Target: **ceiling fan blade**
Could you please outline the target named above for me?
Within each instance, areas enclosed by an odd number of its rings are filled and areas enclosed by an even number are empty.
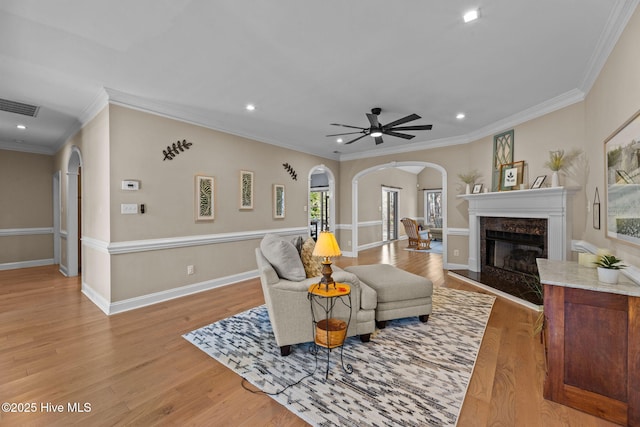
[[[371,125],[371,127],[376,128],[378,128],[380,125],[378,121],[377,115],[370,113],[366,113],[366,115]]]
[[[382,138],[383,137],[374,137],[375,143],[377,145],[382,144],[384,142]]]
[[[407,126],[393,127],[393,129],[389,129],[394,131],[397,130],[402,130],[406,131],[411,130],[430,130],[432,129],[432,125],[417,125],[413,126]]]
[[[355,134],[364,133],[364,129],[363,131],[354,132],[344,133],[334,134],[326,135],[326,137],[340,136],[347,135]]]
[[[329,124],[331,125],[344,127],[358,129],[363,130],[368,128],[366,128],[360,127],[348,125],[333,123]]]
[[[368,135],[365,134],[363,135],[358,137],[350,141],[345,143],[345,145],[347,145],[357,141],[365,137],[366,136]]]
[[[395,132],[390,130],[391,131],[384,131],[383,133],[387,135],[388,135],[405,139],[411,139],[415,137],[415,135],[412,135]]]
[[[412,114],[392,122],[388,123],[382,127],[384,128],[382,129],[389,129],[397,125],[399,125],[415,120],[422,118],[420,116],[414,113],[415,114]]]

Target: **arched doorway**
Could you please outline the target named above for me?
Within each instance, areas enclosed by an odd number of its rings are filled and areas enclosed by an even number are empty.
[[[80,173],[82,165],[82,160],[80,151],[78,147],[74,146],[72,148],[67,167],[67,189],[66,212],[66,225],[67,231],[66,254],[67,261],[66,272],[67,276],[73,277],[78,275],[80,270],[80,256],[81,246],[79,242],[81,238],[81,207]]]
[[[317,237],[317,232],[325,230],[335,231],[335,178],[331,170],[322,164],[311,168],[308,179],[309,184],[308,187],[308,222],[310,229],[310,235],[315,238],[314,233]]]
[[[435,169],[440,172],[442,179],[442,212],[443,224],[442,222],[443,235],[442,239],[443,245],[443,265],[447,265],[447,172],[442,166],[428,162],[414,161],[405,161],[401,162],[392,162],[374,166],[359,172],[352,178],[352,217],[351,221],[352,225],[352,257],[358,257],[358,180],[362,177],[366,175],[383,169],[401,167],[410,167],[415,166]]]

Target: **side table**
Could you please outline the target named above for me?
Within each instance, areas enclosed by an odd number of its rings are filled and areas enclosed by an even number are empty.
[[[310,286],[308,290],[308,297],[310,304],[314,334],[314,351],[317,362],[319,347],[323,347],[327,349],[327,359],[325,377],[326,380],[328,377],[330,362],[330,353],[335,348],[340,348],[340,358],[343,370],[350,375],[353,371],[353,367],[349,364],[344,363],[343,355],[344,343],[346,337],[352,314],[352,303],[350,285],[343,283],[336,283],[325,289],[324,285],[318,283]],[[339,302],[349,309],[349,316],[346,320],[335,318],[333,316],[334,307]],[[315,306],[320,313],[316,318],[316,311]]]

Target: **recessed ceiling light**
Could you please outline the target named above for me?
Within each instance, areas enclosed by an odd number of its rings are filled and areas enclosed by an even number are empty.
[[[343,139],[341,138],[337,138],[336,142],[338,143],[342,143],[343,141]]]
[[[26,126],[22,124],[18,124],[16,127],[21,130],[25,130],[27,128]]]
[[[465,118],[465,114],[463,113],[459,113],[456,115],[456,119],[460,120]]]
[[[477,9],[476,9],[466,12],[463,16],[464,22],[467,23],[475,20],[478,19],[479,14]]]
[[[254,104],[247,104],[245,108],[246,108],[247,111],[254,111],[256,108]]]

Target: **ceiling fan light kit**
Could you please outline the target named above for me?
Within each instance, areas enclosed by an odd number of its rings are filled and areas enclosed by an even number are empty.
[[[344,144],[347,145],[357,141],[367,136],[373,137],[376,145],[383,143],[382,135],[387,135],[409,140],[416,136],[397,131],[407,131],[428,130],[432,130],[432,125],[420,125],[400,126],[406,123],[420,119],[421,117],[414,113],[384,125],[378,121],[378,117],[382,110],[378,107],[371,109],[371,113],[365,113],[370,125],[369,127],[363,127],[334,123],[330,125],[356,129],[359,131],[327,135],[327,137],[331,137],[347,135],[362,134]]]

